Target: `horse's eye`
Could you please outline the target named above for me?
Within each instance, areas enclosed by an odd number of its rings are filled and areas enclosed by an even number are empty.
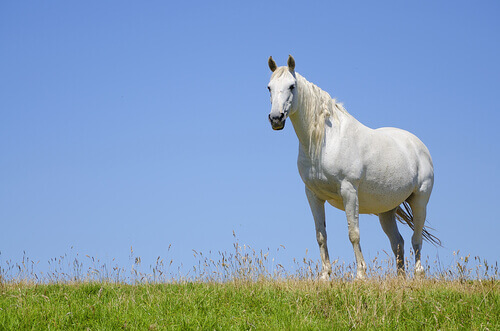
[[[295,85],[292,85],[288,88],[291,90],[293,90],[295,87]]]

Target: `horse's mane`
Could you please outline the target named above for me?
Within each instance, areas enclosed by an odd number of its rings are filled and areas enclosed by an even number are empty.
[[[331,118],[335,123],[339,123],[339,113],[350,116],[341,103],[339,103],[326,92],[307,80],[299,74],[295,73],[297,82],[298,98],[298,106],[300,111],[300,115],[307,125],[307,129],[310,134],[309,149],[309,154],[313,159],[319,156],[323,143],[326,121]],[[287,69],[285,66],[281,68]]]

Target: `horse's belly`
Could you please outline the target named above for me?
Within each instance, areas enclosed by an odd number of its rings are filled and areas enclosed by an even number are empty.
[[[332,199],[327,200],[329,204],[338,209],[344,211],[345,209],[344,210],[343,200],[341,196],[339,196]]]
[[[366,188],[361,184],[358,190],[359,213],[366,214],[376,214],[388,211],[394,209],[407,199],[412,194],[413,188],[410,182],[408,185],[403,186],[390,190],[385,190],[381,189],[377,190],[365,190]]]
[[[359,214],[377,214],[385,212],[393,209],[400,205],[411,193],[405,193],[396,195],[392,194],[389,196],[368,196],[362,194],[358,196],[359,202]],[[344,206],[342,196],[337,197],[328,199],[328,203],[334,207],[343,211],[344,211]]]
[[[397,207],[411,195],[414,189],[414,184],[412,180],[400,181],[397,185],[393,183],[386,183],[368,182],[361,182],[358,188],[358,197],[359,213],[364,214],[376,214],[388,211]],[[340,193],[340,182],[332,179],[328,180],[326,176],[304,176],[304,172],[302,177],[306,186],[321,199],[328,201],[329,204],[338,209],[344,210],[344,206],[343,199]]]

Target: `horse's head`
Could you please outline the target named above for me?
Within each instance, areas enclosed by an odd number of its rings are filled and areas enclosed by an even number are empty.
[[[273,73],[269,82],[268,87],[270,94],[272,106],[269,116],[269,120],[274,130],[280,130],[284,128],[286,118],[296,110],[297,101],[296,82],[297,82],[294,69],[295,67],[295,62],[292,56],[290,55],[287,62],[287,66],[280,67],[278,68],[272,57],[269,57],[268,64],[270,69]]]

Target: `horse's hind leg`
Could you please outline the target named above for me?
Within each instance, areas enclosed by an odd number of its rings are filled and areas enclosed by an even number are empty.
[[[412,243],[413,249],[415,253],[415,275],[418,277],[423,277],[425,273],[424,269],[421,263],[422,238],[422,234],[426,217],[426,208],[429,196],[421,194],[414,194],[406,201],[409,203],[413,213],[414,231],[412,238]]]
[[[391,247],[396,259],[397,265],[398,275],[405,276],[404,255],[404,241],[398,229],[395,216],[396,216],[396,209],[379,214],[379,219],[383,230],[388,237],[390,241]]]

